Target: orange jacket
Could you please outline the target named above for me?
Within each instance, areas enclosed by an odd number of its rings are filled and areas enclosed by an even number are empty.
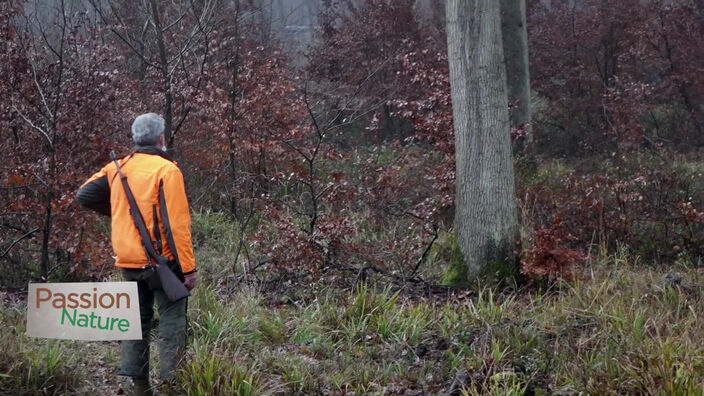
[[[171,161],[162,151],[155,147],[137,148],[135,153],[118,160],[129,184],[152,239],[163,256],[179,263],[184,275],[194,272],[196,267],[192,244],[190,227],[191,223],[189,206],[187,200],[183,176],[176,163]],[[114,162],[110,162],[83,184],[77,194],[78,201],[84,206],[104,214],[111,216],[113,249],[117,257],[116,266],[123,268],[145,268],[148,264],[147,256],[137,228],[131,215],[126,194]]]

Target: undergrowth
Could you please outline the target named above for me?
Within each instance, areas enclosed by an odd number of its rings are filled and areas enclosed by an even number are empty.
[[[161,387],[162,394],[189,395],[344,394],[454,393],[459,394],[650,394],[695,395],[704,393],[704,328],[700,316],[704,309],[704,273],[699,269],[682,266],[667,269],[680,272],[674,275],[659,267],[647,267],[621,249],[615,254],[596,254],[571,282],[554,281],[550,289],[507,293],[485,288],[477,292],[461,291],[442,297],[413,297],[374,278],[347,290],[322,284],[297,286],[299,290],[285,298],[253,284],[232,285],[207,278],[197,287],[189,303],[190,345],[174,383]],[[87,343],[30,339],[24,335],[24,306],[4,300],[0,313],[4,337],[0,338],[0,388],[4,394],[92,394],[118,391],[116,379],[120,351],[116,343]],[[102,380],[94,374],[97,368],[104,370]]]

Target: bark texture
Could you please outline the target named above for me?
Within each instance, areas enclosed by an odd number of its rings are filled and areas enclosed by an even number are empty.
[[[514,152],[520,152],[531,146],[532,141],[530,97],[530,85],[528,51],[528,43],[526,21],[526,7],[525,0],[501,0],[501,25],[507,80],[508,100],[510,105],[509,112],[511,128],[525,128],[526,135],[525,139],[515,140],[514,145]]]
[[[455,223],[459,246],[464,256],[468,279],[472,280],[483,273],[512,272],[515,264],[515,250],[518,232],[514,187],[514,177],[509,125],[508,105],[502,41],[499,2],[494,0],[448,0],[446,4],[448,50],[456,148],[456,204]]]

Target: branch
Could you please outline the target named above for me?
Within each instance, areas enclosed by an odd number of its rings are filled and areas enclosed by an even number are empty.
[[[57,132],[56,130],[56,126],[59,116],[58,116],[63,84],[64,64],[64,51],[66,31],[68,23],[66,13],[64,0],[61,0],[61,11],[62,17],[61,36],[58,59],[59,63],[57,72],[58,74],[56,85],[56,90],[52,115],[51,124],[52,142],[55,137]]]
[[[11,243],[9,247],[0,255],[0,259],[5,257],[10,251],[14,246],[16,244],[22,240],[30,236],[39,230],[39,226],[31,231],[23,235]]]
[[[171,23],[161,29],[162,32],[166,32],[167,31],[181,21],[187,13],[188,12],[185,12],[182,14],[175,20]]]
[[[34,129],[41,133],[45,138],[47,141],[47,143],[52,151],[54,150],[54,146],[52,141],[50,137],[47,132],[44,131],[41,127],[37,126],[30,120],[13,104],[12,107],[20,116],[26,122]]]
[[[300,149],[289,142],[290,141],[284,140],[279,140],[293,150],[300,154],[306,161],[307,162],[311,162],[311,160],[306,153],[305,153]]]
[[[31,98],[29,98],[17,84],[12,84],[11,88],[12,88],[14,92],[18,94],[23,100],[37,111],[37,113],[50,122],[51,120],[50,115],[46,115],[39,104],[33,102]]]
[[[54,116],[47,102],[42,88],[39,83],[35,66],[30,53],[31,46],[36,54],[37,51],[35,42],[27,43],[27,47],[20,39],[20,44],[27,55],[28,59],[28,63],[31,69],[34,83],[37,89],[37,91],[48,114],[48,116],[40,109],[39,105],[36,105],[31,101],[13,84],[13,88],[18,91],[23,98],[37,108],[40,114],[49,120],[53,120]],[[45,41],[48,48],[59,58],[61,57],[58,54],[50,44],[47,39],[37,16],[35,16],[38,28]],[[26,26],[27,34],[32,35],[29,19],[26,14],[23,14]]]
[[[418,261],[410,275],[411,278],[416,274],[421,264],[426,261],[427,257],[428,254],[434,243],[437,239],[438,237],[437,226],[434,226],[434,232],[433,237],[429,244],[427,245]]]
[[[96,0],[89,0],[94,9],[99,16],[101,20],[105,25],[110,26],[110,31],[114,34],[131,49],[134,54],[138,56],[143,63],[152,68],[159,69],[157,65],[153,63],[141,52],[135,47],[132,41],[134,41],[141,45],[144,48],[148,47],[140,40],[131,38],[126,31],[124,36],[115,28],[112,25],[107,19],[104,14],[101,7],[96,2]],[[125,26],[125,24],[117,13],[112,2],[108,2],[108,3],[120,26]]]
[[[172,147],[175,136],[180,129],[183,123],[190,112],[192,108],[189,105],[182,114],[181,118],[177,124],[173,129],[168,144],[169,147]]]
[[[250,221],[254,215],[255,211],[253,206],[250,206],[248,215],[244,222],[241,226],[240,231],[238,246],[233,262],[235,267],[236,267],[240,254],[244,245],[245,236],[246,230]],[[250,272],[256,270],[257,266],[249,271]],[[234,274],[234,267],[233,272]]]
[[[36,20],[38,29],[48,49],[58,58],[62,57],[61,56],[57,50],[52,46],[46,34],[46,32],[43,28],[40,20],[38,16],[35,14],[34,16]]]
[[[304,93],[303,101],[310,116],[314,126],[319,139],[322,139],[323,135],[316,118],[312,110],[308,101],[308,95],[307,82],[306,82],[303,93]]]
[[[200,16],[196,16],[192,1],[191,3],[191,8],[196,21],[196,25],[189,34],[178,54],[171,59],[166,61],[166,65],[176,62],[178,63],[185,53],[189,51],[195,44],[194,39],[200,33],[204,35],[207,35],[203,26],[205,22],[209,21],[213,14],[214,5],[209,6],[206,2]],[[174,72],[176,68],[175,66],[170,73],[170,74]],[[167,31],[164,28],[162,32]]]

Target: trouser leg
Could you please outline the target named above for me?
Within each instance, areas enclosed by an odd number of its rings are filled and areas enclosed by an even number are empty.
[[[142,281],[137,281],[138,288],[140,315],[142,335],[142,340],[125,340],[121,342],[122,355],[121,364],[121,375],[123,375],[138,379],[149,379],[149,361],[150,351],[149,347],[150,339],[150,334],[153,317],[153,310],[154,296],[153,291],[149,290],[146,282]]]
[[[181,358],[186,345],[187,333],[187,303],[188,297],[174,302],[170,301],[162,290],[155,290],[154,293],[158,306],[160,319],[159,324],[159,347],[161,374],[162,380],[167,381],[172,378]]]

